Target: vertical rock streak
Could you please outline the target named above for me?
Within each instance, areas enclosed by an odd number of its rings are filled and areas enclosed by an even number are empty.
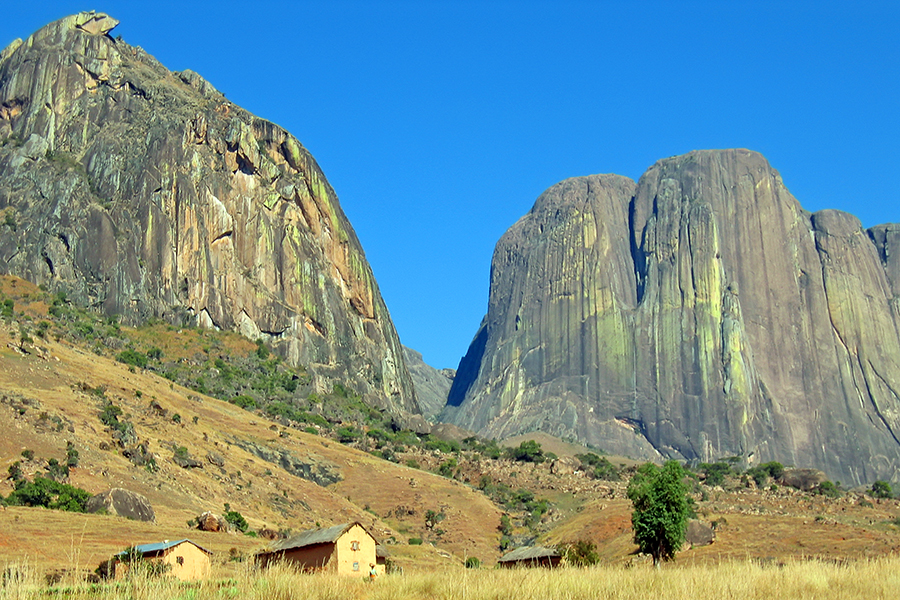
[[[0,168],[0,209],[14,210],[23,226],[0,242],[0,269],[68,293],[69,298],[137,323],[156,315],[173,321],[234,330],[266,340],[292,363],[307,365],[324,388],[333,380],[350,384],[371,401],[397,411],[419,412],[397,337],[361,247],[332,190],[311,154],[286,131],[233,105],[195,72],[170,73],[146,52],[107,35],[118,22],[104,15],[84,13],[48,25],[22,43],[14,43],[0,55]]]
[[[834,211],[806,214],[762,156],[746,150],[699,151],[657,162],[637,182],[608,175],[570,179],[550,188],[500,240],[493,260],[489,309],[477,341],[457,375],[444,417],[489,435],[507,435],[537,429],[578,438],[610,451],[651,458],[660,455],[707,461],[739,454],[749,463],[770,460],[821,468],[845,483],[895,478],[900,464],[898,382],[900,367],[897,288],[900,271],[898,227],[889,224],[864,232],[855,217]]]

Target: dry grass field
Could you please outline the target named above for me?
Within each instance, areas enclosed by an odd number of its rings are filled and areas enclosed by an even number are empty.
[[[185,584],[166,579],[137,577],[115,584],[89,586],[82,584],[68,585],[64,580],[51,589],[24,565],[12,565],[0,595],[11,600],[62,598],[153,600],[172,599],[197,600],[231,598],[250,600],[602,600],[696,600],[700,599],[735,600],[805,599],[873,600],[895,598],[900,587],[900,559],[893,557],[846,562],[796,561],[785,563],[763,563],[756,561],[731,561],[714,565],[692,566],[669,563],[660,569],[644,566],[637,568],[609,567],[511,570],[499,569],[464,570],[459,568],[383,576],[373,583],[326,574],[302,575],[281,567],[262,572],[246,571],[196,584]]]

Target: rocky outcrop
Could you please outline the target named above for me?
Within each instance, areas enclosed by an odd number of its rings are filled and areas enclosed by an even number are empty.
[[[343,480],[343,476],[338,465],[312,452],[308,452],[301,458],[284,449],[265,446],[252,441],[234,438],[234,443],[239,447],[265,461],[279,466],[289,473],[317,484],[324,487]]]
[[[148,499],[140,494],[121,488],[114,488],[90,498],[86,505],[86,512],[90,513],[105,512],[112,515],[124,517],[133,520],[149,522],[155,522],[155,513]]]
[[[197,529],[201,531],[212,532],[223,532],[227,530],[228,525],[224,518],[209,511],[205,511],[196,518],[197,524]]]
[[[817,469],[786,469],[784,473],[778,478],[778,483],[782,485],[790,487],[803,491],[811,491],[817,488],[821,484],[828,480],[825,473]]]
[[[790,194],[778,174],[761,155],[745,150],[695,152],[657,162],[637,183],[618,176],[592,176],[566,180],[543,193],[532,210],[502,237],[494,253],[488,314],[459,368],[443,418],[486,435],[503,437],[538,429],[563,437],[571,435],[608,451],[645,458],[664,457],[709,461],[737,454],[750,464],[771,460],[820,468],[845,484],[897,478],[900,465],[900,324],[896,288],[900,278],[897,225],[886,225],[865,232],[856,218],[838,211],[806,212]]]
[[[83,13],[50,24],[23,41],[16,41],[0,53],[0,253],[0,272],[15,274],[133,324],[158,316],[173,322],[238,331],[253,339],[262,339],[293,364],[306,366],[320,391],[331,391],[333,381],[348,385],[370,402],[397,413],[418,414],[412,383],[403,361],[400,343],[357,237],[338,204],[338,198],[309,152],[290,133],[233,105],[207,81],[193,71],[170,72],[145,51],[108,35],[117,22],[103,14]]]
[[[425,363],[422,354],[414,350],[403,346],[404,358],[413,382],[419,406],[425,419],[432,419],[440,412],[446,404],[448,395],[455,375],[455,369],[437,369]]]

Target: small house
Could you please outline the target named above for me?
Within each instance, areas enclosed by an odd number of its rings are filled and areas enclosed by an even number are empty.
[[[365,577],[369,573],[370,565],[375,564],[380,575],[384,573],[384,561],[379,561],[376,554],[377,541],[358,521],[331,527],[309,530],[279,541],[256,555],[257,562],[263,567],[279,561],[296,565],[302,571],[314,571],[325,570],[344,575]]]
[[[181,540],[139,545],[119,553],[100,567],[110,576],[120,580],[131,569],[135,560],[142,560],[152,564],[162,566],[164,572],[182,580],[196,580],[203,579],[209,576],[212,552],[196,544],[187,538]]]
[[[539,567],[554,568],[559,566],[561,559],[559,552],[553,548],[536,546],[532,547],[520,547],[508,553],[499,559],[498,564],[503,567],[507,568],[524,567]]]

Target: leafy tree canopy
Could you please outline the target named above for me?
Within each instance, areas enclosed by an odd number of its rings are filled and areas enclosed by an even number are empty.
[[[680,464],[674,461],[668,461],[662,467],[649,463],[642,465],[629,483],[627,494],[634,506],[632,517],[634,540],[639,546],[641,551],[652,556],[655,565],[659,565],[660,561],[673,559],[685,540],[687,521],[691,512],[691,504],[687,494],[687,488],[684,482],[685,474]]]

